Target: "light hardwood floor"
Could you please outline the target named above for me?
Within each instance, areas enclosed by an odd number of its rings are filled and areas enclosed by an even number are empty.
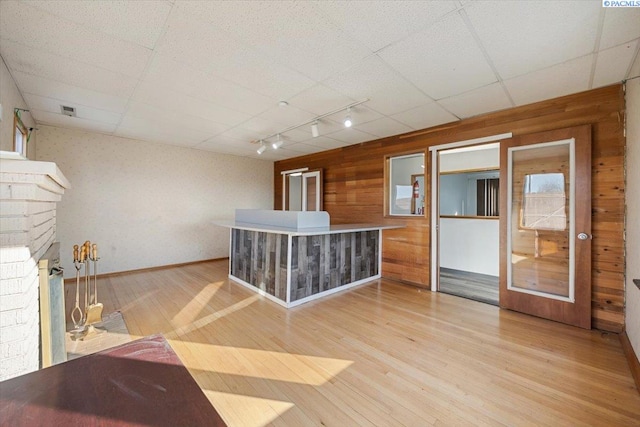
[[[163,333],[220,414],[230,426],[335,426],[518,425],[579,426],[640,425],[640,395],[636,390],[617,335],[575,328],[445,294],[433,293],[384,279],[288,310],[227,280],[227,260],[140,273],[125,274],[98,280],[106,314],[119,308],[133,336]]]

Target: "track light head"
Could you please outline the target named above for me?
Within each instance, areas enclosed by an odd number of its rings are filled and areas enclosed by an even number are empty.
[[[313,136],[315,138],[319,136],[318,122],[316,120],[311,126],[312,137]]]
[[[352,122],[350,113],[351,111],[351,107],[347,108],[347,115],[344,120],[344,126],[348,128],[349,128],[352,126]]]
[[[257,150],[257,152],[260,156],[267,148],[264,144],[264,143],[261,139],[260,143],[260,147]]]
[[[276,141],[272,143],[272,147],[275,151],[276,150],[283,145],[283,142],[280,137],[280,134],[277,135],[277,139]]]

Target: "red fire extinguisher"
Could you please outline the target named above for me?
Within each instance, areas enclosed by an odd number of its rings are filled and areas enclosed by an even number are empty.
[[[420,196],[420,188],[418,180],[416,180],[413,184],[413,194],[411,206],[411,210],[412,214],[417,214],[416,210],[418,205],[418,200]]]

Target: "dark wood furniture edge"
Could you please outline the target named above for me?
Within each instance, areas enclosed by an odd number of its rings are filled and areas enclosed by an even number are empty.
[[[630,369],[636,385],[636,389],[640,394],[640,362],[637,356],[625,331],[623,331],[619,336],[623,351],[626,358],[628,362]]]

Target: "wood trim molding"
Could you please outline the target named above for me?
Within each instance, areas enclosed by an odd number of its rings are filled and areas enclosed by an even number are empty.
[[[100,274],[97,275],[98,278],[104,278],[115,277],[127,274],[134,273],[148,272],[172,268],[178,267],[182,267],[197,264],[227,259],[230,257],[220,257],[222,258],[217,258],[194,261],[189,262],[158,266],[139,269],[130,270]],[[65,284],[72,283],[72,281],[75,285],[76,277],[63,279]]]
[[[625,331],[623,331],[619,336],[623,351],[628,362],[632,375],[634,379],[637,391],[640,393],[640,362],[637,356]]]

